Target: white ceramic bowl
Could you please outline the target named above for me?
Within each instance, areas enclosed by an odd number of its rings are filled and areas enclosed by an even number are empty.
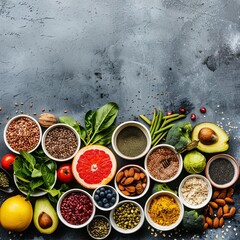
[[[145,156],[149,150],[151,146],[151,136],[149,131],[146,126],[145,126],[139,122],[135,121],[126,121],[128,122],[124,122],[117,127],[114,131],[112,135],[112,146],[116,154],[120,157],[127,160],[134,160],[139,159]],[[143,133],[146,138],[146,144],[145,148],[141,151],[139,149],[139,153],[137,155],[129,156],[125,154],[122,153],[119,149],[117,142],[119,134],[126,128],[128,128],[129,127],[135,127],[139,129]],[[136,146],[134,146],[135,151],[136,150]],[[137,151],[138,153],[138,150]]]
[[[149,189],[150,183],[150,179],[148,174],[145,169],[144,170],[141,166],[134,164],[128,164],[119,169],[115,176],[114,181],[115,188],[119,194],[123,197],[127,199],[133,200],[138,199],[142,197],[146,194]],[[127,169],[131,169],[129,168],[136,168],[140,169],[141,172],[144,173],[145,177],[146,177],[146,181],[145,183],[146,185],[142,193],[141,194],[137,194],[133,196],[128,196],[126,195],[119,189],[118,184],[116,180],[119,173]],[[135,180],[131,185],[136,185],[137,181]],[[126,187],[128,186],[123,186]]]
[[[37,149],[41,142],[42,136],[42,131],[41,127],[38,122],[37,120],[30,116],[29,115],[21,114],[22,115],[18,115],[10,119],[6,125],[4,129],[4,141],[6,145],[9,149],[10,150],[15,153],[18,154],[19,154],[19,151],[16,150],[12,147],[10,145],[7,140],[6,133],[7,135],[8,128],[11,123],[16,120],[20,118],[27,118],[31,120],[37,125],[39,132],[39,139],[37,144],[32,148],[28,151],[26,151],[30,153]]]
[[[82,228],[88,225],[92,220],[94,218],[96,209],[92,198],[90,194],[84,190],[76,188],[72,188],[74,189],[71,189],[62,194],[57,203],[57,208],[56,206],[57,212],[57,214],[61,222],[65,225],[70,228],[77,229]],[[88,197],[91,204],[92,209],[92,213],[91,216],[89,216],[88,220],[81,224],[72,224],[67,221],[63,216],[61,212],[61,207],[65,198],[72,194],[72,193],[83,194]],[[75,200],[71,200],[65,207],[66,211],[68,212],[67,215],[70,216],[71,209],[70,211],[69,206]],[[79,204],[79,207],[83,206]],[[77,199],[74,199],[78,202],[80,202],[76,200]],[[79,213],[81,211],[80,209]],[[69,218],[72,219],[72,217]],[[75,209],[76,211],[76,206]]]
[[[99,209],[103,211],[109,211],[116,207],[119,201],[119,195],[115,188],[109,185],[103,185],[98,187],[94,190],[94,191],[92,195],[95,206]],[[115,202],[112,206],[106,208],[104,207],[99,206],[97,199],[96,201],[95,198],[96,194],[100,195],[98,193],[99,190],[100,192],[102,187],[106,188],[104,189],[109,189],[113,191],[115,194],[116,201]]]
[[[158,179],[152,175],[148,168],[148,159],[151,154],[157,149],[163,147],[169,148],[171,150],[175,153],[177,153],[174,147],[168,144],[159,144],[150,149],[150,150],[146,156],[145,159],[144,163],[144,167],[149,175],[151,179],[152,179],[157,182],[161,183],[165,183],[170,182],[174,180],[179,176],[182,171],[183,167],[183,160],[181,154],[177,154],[177,155],[179,162],[179,166],[177,171],[175,175],[170,178],[166,179]],[[166,169],[162,166],[161,165],[162,171],[167,171],[168,169],[167,167]]]
[[[168,231],[173,229],[177,227],[181,222],[183,217],[184,211],[184,207],[178,196],[171,192],[167,191],[162,191],[155,193],[149,197],[145,205],[144,211],[147,222],[154,228],[161,231]],[[175,223],[172,224],[168,226],[164,226],[157,223],[153,221],[148,212],[152,201],[156,198],[162,196],[168,196],[174,199],[177,204],[178,204],[180,211],[179,217],[178,218]]]
[[[111,231],[111,224],[109,219],[103,215],[95,215],[93,219],[87,226],[87,230],[90,237],[94,239],[99,240],[106,239],[109,235]],[[96,237],[93,235],[92,234],[90,230],[90,226],[92,221],[95,221],[93,220],[97,218],[101,218],[105,219],[108,223],[109,224],[109,228],[108,232],[105,236],[101,237]]]
[[[109,219],[110,219],[111,224],[114,229],[119,232],[125,234],[130,234],[135,232],[139,230],[142,226],[144,222],[144,212],[142,207],[141,206],[141,205],[134,201],[130,200],[126,200],[119,202],[117,206],[112,210],[111,210]],[[125,203],[131,203],[138,207],[140,211],[140,220],[138,224],[134,228],[128,229],[124,229],[118,226],[117,225],[114,219],[114,213],[118,207]]]
[[[240,172],[239,168],[239,164],[238,164],[237,160],[230,155],[226,154],[219,154],[215,155],[208,160],[205,170],[205,174],[208,179],[212,185],[213,186],[220,189],[224,189],[229,187],[231,186],[238,180]],[[211,163],[220,158],[221,158],[229,161],[233,166],[234,170],[234,174],[232,180],[224,184],[219,184],[213,181],[209,173],[209,170]]]
[[[182,180],[179,186],[178,191],[178,195],[181,200],[186,207],[193,209],[198,209],[202,208],[207,205],[210,200],[212,196],[212,187],[208,179],[205,177],[199,174],[191,174],[193,175],[189,175]],[[182,189],[186,181],[190,181],[190,179],[197,179],[195,178],[202,180],[206,183],[207,187],[207,196],[204,201],[203,201],[199,204],[191,204],[188,200],[187,202],[186,197],[183,196]],[[199,196],[198,193],[203,193],[202,184],[200,187],[198,191],[196,191],[197,189],[196,183],[195,183],[192,188],[194,188],[190,191],[189,196],[191,199],[195,199],[196,201],[197,197],[195,196]],[[189,189],[191,189],[191,186],[189,186]],[[195,189],[196,193],[194,192],[193,192]],[[194,193],[194,195],[192,194]]]
[[[39,197],[47,194],[47,192],[45,191],[35,191],[29,195],[32,197]],[[20,189],[19,188],[17,181],[17,179],[15,175],[13,173],[13,179],[15,184],[19,191],[25,195],[27,195],[27,192],[24,191]],[[52,184],[51,189],[53,188],[57,180],[57,170],[55,173],[55,179],[53,185]]]
[[[50,158],[56,161],[62,162],[70,160],[75,156],[80,148],[81,144],[81,140],[79,135],[76,130],[72,127],[66,124],[61,123],[57,123],[47,128],[43,135],[42,140],[42,148],[45,154]],[[77,140],[77,146],[75,152],[70,156],[66,158],[62,159],[54,157],[46,150],[45,144],[45,140],[48,133],[55,128],[60,128],[58,127],[63,127],[68,129],[72,131],[75,135]]]

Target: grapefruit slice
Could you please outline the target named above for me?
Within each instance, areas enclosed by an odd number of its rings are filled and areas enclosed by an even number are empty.
[[[115,156],[109,148],[99,145],[91,145],[84,147],[78,151],[73,160],[72,165],[72,171],[76,181],[84,187],[88,189],[94,189],[101,185],[105,185],[109,183],[113,178],[116,172],[117,168],[117,162]]]

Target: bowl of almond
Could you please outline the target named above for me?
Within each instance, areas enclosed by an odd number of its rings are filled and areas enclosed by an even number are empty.
[[[150,184],[150,179],[148,175],[145,170],[141,166],[134,164],[128,164],[130,165],[126,165],[119,169],[115,177],[114,181],[115,187],[119,194],[123,197],[127,199],[135,200],[140,198],[146,194],[149,188]]]

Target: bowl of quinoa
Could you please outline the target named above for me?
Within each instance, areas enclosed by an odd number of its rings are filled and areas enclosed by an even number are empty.
[[[160,144],[150,149],[148,153],[145,158],[144,165],[145,168],[150,177],[151,178],[155,181],[161,183],[165,183],[170,182],[176,179],[180,174],[183,168],[183,160],[181,154],[178,154],[173,146],[166,144]],[[168,162],[166,165],[166,161]]]
[[[178,193],[179,197],[185,206],[191,209],[198,209],[202,208],[206,205],[207,205],[210,200],[212,196],[212,188],[211,184],[207,178],[202,175],[198,174],[193,174],[185,177],[181,182],[178,189]]]
[[[42,135],[42,131],[41,127],[37,121],[32,117],[28,115],[22,114],[14,117],[9,120],[5,127],[4,132],[4,140],[7,147],[13,152],[17,154],[21,151],[25,151],[30,153],[37,149],[41,142]]]
[[[66,124],[60,123],[50,126],[44,133],[42,139],[42,146],[43,150],[48,157],[56,161],[63,162],[63,161],[67,161],[73,158],[76,154],[80,148],[81,144],[81,140],[78,133],[77,132],[74,128]]]

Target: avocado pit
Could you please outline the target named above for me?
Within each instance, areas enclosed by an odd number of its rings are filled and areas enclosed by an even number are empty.
[[[40,227],[44,229],[46,229],[51,227],[53,223],[52,219],[47,213],[43,212],[41,212],[38,218],[38,222]]]
[[[206,127],[202,128],[199,132],[198,137],[200,142],[206,145],[210,145],[215,143],[219,140],[218,139],[216,132],[210,128]]]

